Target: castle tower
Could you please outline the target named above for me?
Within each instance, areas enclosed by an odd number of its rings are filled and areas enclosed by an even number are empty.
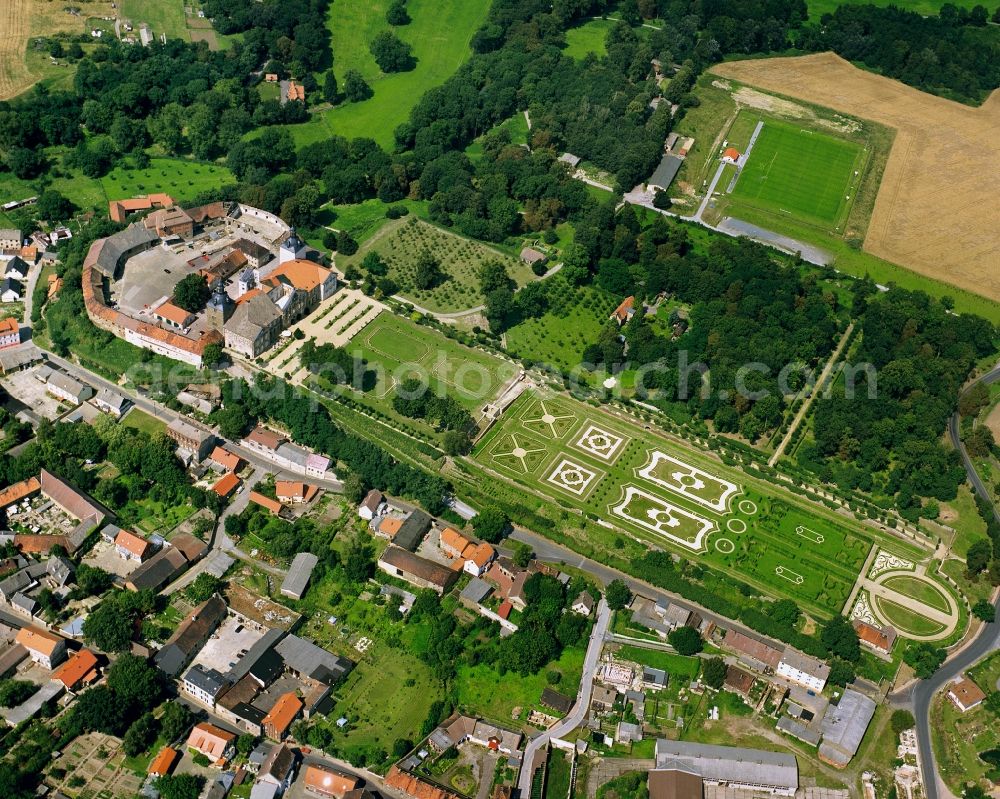
[[[206,320],[211,328],[221,332],[225,323],[231,315],[233,310],[233,304],[224,289],[221,281],[217,281],[213,288],[213,294],[206,306]]]
[[[285,264],[289,261],[294,260],[303,256],[307,249],[306,245],[297,235],[295,228],[292,227],[287,238],[281,244],[279,250],[279,265]]]

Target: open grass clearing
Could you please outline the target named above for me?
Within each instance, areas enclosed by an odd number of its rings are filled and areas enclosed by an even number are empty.
[[[996,717],[982,706],[963,713],[948,699],[943,692],[939,692],[932,701],[930,727],[935,758],[941,777],[955,795],[960,795],[968,782],[981,778],[985,775],[989,767],[977,757],[980,752],[1000,746],[1000,727],[996,723]],[[979,684],[984,690],[989,691],[989,687]]]
[[[129,169],[117,167],[100,180],[108,199],[118,199],[156,192],[165,192],[179,202],[184,202],[208,190],[215,189],[227,183],[235,183],[235,178],[227,168],[219,165],[172,158],[152,158],[147,169]]]
[[[393,148],[393,130],[408,119],[411,110],[427,90],[444,82],[469,57],[471,37],[485,19],[489,4],[486,0],[411,0],[406,4],[412,23],[393,30],[401,39],[410,44],[417,64],[410,72],[383,74],[368,49],[375,35],[389,27],[384,17],[391,0],[373,0],[369,2],[333,2],[328,21],[335,58],[334,70],[341,87],[347,70],[358,70],[371,87],[374,96],[359,103],[346,103],[324,112],[311,122],[290,128],[298,146],[321,140],[332,134],[349,138],[371,137],[388,150]]]
[[[810,20],[817,20],[824,14],[833,12],[841,5],[869,4],[881,7],[892,5],[927,16],[937,15],[946,3],[970,10],[976,5],[981,4],[980,0],[908,0],[904,3],[900,3],[895,0],[807,0],[807,4]],[[992,12],[993,7],[989,6]]]
[[[348,232],[359,244],[363,244],[383,227],[391,221],[386,216],[386,212],[390,205],[374,198],[356,204],[327,206],[336,214],[336,218],[330,223],[330,227]],[[392,205],[404,205],[409,211],[410,216],[427,219],[428,215],[428,201],[404,200]],[[338,264],[342,264],[350,260],[342,256],[338,258]]]
[[[134,406],[122,419],[122,424],[128,427],[143,431],[151,435],[165,431],[166,423],[145,412]]]
[[[529,710],[534,708],[552,712],[543,708],[540,702],[542,691],[547,687],[572,695],[576,693],[582,671],[585,650],[579,646],[564,650],[561,656],[534,675],[522,676],[512,672],[500,675],[486,663],[473,666],[459,664],[455,688],[457,709],[508,725],[527,717]],[[547,671],[558,671],[561,676],[559,683],[553,687],[548,684],[546,676]],[[513,714],[514,708],[520,708],[520,714],[515,718]]]
[[[390,407],[393,387],[411,375],[424,379],[432,390],[452,396],[470,411],[492,400],[502,385],[514,375],[516,367],[489,354],[468,348],[430,329],[388,313],[382,313],[346,346],[349,353],[361,355],[378,374],[377,381],[368,396],[382,397]]]
[[[681,656],[674,653],[632,646],[621,646],[615,655],[619,658],[635,662],[640,664],[665,671],[673,678],[678,678],[689,681],[696,677],[699,669],[699,658]]]
[[[336,708],[328,715],[331,720],[346,716],[350,721],[346,735],[337,734],[345,746],[372,746],[391,751],[393,742],[400,738],[419,739],[421,726],[433,702],[440,698],[441,688],[428,666],[403,648],[393,648],[381,642],[376,642],[368,648],[344,683],[336,689]],[[392,685],[392,691],[385,691],[385,685]]]
[[[184,0],[120,0],[119,18],[130,20],[135,29],[134,35],[138,36],[139,25],[145,22],[158,40],[162,33],[169,38],[178,38],[190,41],[185,15]]]
[[[385,225],[352,256],[338,259],[339,266],[359,265],[367,253],[376,251],[388,265],[390,277],[400,286],[400,295],[433,313],[448,313],[466,310],[481,305],[484,300],[479,287],[478,273],[483,264],[492,261],[501,261],[519,287],[536,278],[527,265],[502,251],[408,216]],[[418,258],[428,252],[438,259],[445,278],[432,289],[424,290],[415,287]]]

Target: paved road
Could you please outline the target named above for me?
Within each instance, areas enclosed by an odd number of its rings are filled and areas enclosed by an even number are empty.
[[[41,262],[31,266],[29,272],[25,290],[24,301],[24,306],[23,325],[30,329],[32,316],[34,291],[39,277],[43,268]]]
[[[949,434],[953,445],[960,454],[968,477],[978,495],[992,504],[991,495],[975,468],[961,439],[960,432],[960,418],[957,409],[949,421]],[[967,387],[962,393],[965,393],[978,383],[989,385],[1000,380],[1000,365],[996,365],[991,371],[986,373]],[[1000,522],[1000,511],[993,505],[993,512],[998,522]]]
[[[922,777],[926,799],[939,799],[952,795],[939,779],[931,740],[930,717],[930,705],[933,698],[950,680],[979,660],[1000,647],[1000,621],[984,625],[974,641],[953,658],[945,663],[929,680],[922,680],[912,684],[908,689],[890,699],[906,699],[907,693],[912,700],[914,715],[917,721],[917,737],[921,760]],[[1000,616],[1000,597],[994,602]]]
[[[610,610],[603,597],[598,606],[597,619],[592,631],[585,658],[581,680],[575,703],[567,716],[554,726],[531,740],[526,747],[518,785],[520,798],[525,799],[530,796],[532,777],[532,766],[536,753],[553,738],[558,738],[567,734],[582,724],[587,714],[593,683],[611,616]]]
[[[692,218],[693,221],[700,223],[705,224],[702,220],[703,213],[706,209],[714,194],[716,186],[722,175],[726,165],[725,163],[720,163],[703,200],[698,209]]]
[[[819,265],[830,265],[834,260],[831,254],[822,249],[795,239],[732,217],[725,217],[712,229],[735,238],[745,237],[780,250],[790,254],[799,254],[804,261]]]

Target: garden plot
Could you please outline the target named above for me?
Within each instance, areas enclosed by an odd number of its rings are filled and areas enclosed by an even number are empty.
[[[618,517],[694,551],[703,551],[706,536],[716,528],[715,523],[688,511],[634,486],[624,486],[622,501],[610,508],[611,512]]]
[[[497,261],[502,262],[519,288],[535,278],[529,267],[507,253],[411,217],[388,223],[352,256],[337,260],[342,268],[360,264],[369,252],[376,252],[388,266],[388,275],[399,287],[399,295],[432,313],[452,313],[475,308],[483,304],[479,281],[479,271],[486,262]],[[443,276],[431,289],[417,289],[418,262],[425,253],[430,253],[438,260]]]
[[[639,476],[666,489],[678,493],[699,504],[721,513],[727,511],[729,500],[740,490],[736,484],[722,479],[660,451],[651,451],[649,464],[636,472]]]
[[[791,598],[813,613],[824,615],[840,612],[848,601],[877,535],[838,517],[835,513],[739,473],[703,452],[563,396],[544,396],[529,391],[521,395],[479,442],[472,457],[499,480],[505,478],[524,487],[526,493],[598,521],[589,528],[594,537],[622,535],[687,556],[698,553],[707,564],[774,596]]]

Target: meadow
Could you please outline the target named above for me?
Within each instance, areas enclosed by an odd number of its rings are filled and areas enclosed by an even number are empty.
[[[516,366],[486,353],[468,348],[430,329],[389,313],[382,313],[344,348],[350,353],[359,355],[367,361],[370,369],[377,371],[378,379],[366,395],[391,408],[392,387],[411,375],[427,380],[432,390],[452,396],[470,411],[493,399],[499,389],[516,371]]]
[[[826,226],[839,226],[849,205],[848,196],[854,196],[854,187],[864,159],[862,147],[855,143],[767,117],[756,141],[731,195],[737,202],[734,212],[739,215],[738,203],[747,203],[780,215],[797,216],[807,221]],[[734,126],[745,116],[753,118],[757,116],[743,111]]]
[[[394,147],[394,129],[407,120],[412,109],[427,90],[442,83],[455,72],[470,54],[469,46],[472,36],[485,19],[489,4],[487,0],[409,0],[406,7],[412,22],[393,31],[410,45],[417,64],[410,72],[383,74],[367,48],[376,34],[389,27],[384,17],[391,0],[373,0],[363,3],[337,1],[332,4],[328,21],[334,56],[334,71],[341,86],[347,70],[357,70],[371,87],[374,96],[360,103],[347,103],[320,113],[313,121],[289,128],[299,146],[335,135],[351,138],[370,137],[389,150]]]
[[[526,391],[477,445],[472,458],[486,469],[562,507],[584,513],[598,523],[650,546],[700,560],[778,597],[789,597],[810,611],[825,616],[841,612],[873,543],[874,533],[854,527],[826,509],[767,488],[699,452],[564,397],[540,397]],[[628,494],[641,493],[638,508],[624,504]],[[665,469],[663,456],[675,459]]]
[[[146,22],[157,39],[163,33],[169,38],[179,38],[189,42],[190,37],[188,32],[183,0],[120,0],[120,17],[131,21],[137,31],[140,24]]]
[[[117,199],[156,192],[166,192],[178,202],[189,200],[206,191],[215,189],[227,183],[235,183],[235,178],[227,168],[219,165],[172,158],[152,158],[147,169],[136,169],[117,167],[101,179],[102,188],[109,199]]]
[[[361,245],[373,236],[390,221],[386,216],[386,212],[390,205],[376,198],[371,198],[356,204],[324,206],[336,215],[330,226],[339,231],[346,231]],[[406,200],[392,204],[406,206],[411,216],[423,219],[427,218],[428,200]],[[337,260],[341,263],[350,260],[342,256]]]
[[[483,264],[492,261],[500,261],[506,266],[508,273],[519,287],[534,279],[530,268],[519,260],[499,250],[474,240],[466,238],[409,216],[387,224],[366,242],[354,256],[338,259],[338,266],[358,265],[369,252],[377,252],[389,266],[388,276],[398,283],[400,295],[433,313],[448,313],[466,310],[482,305],[483,299],[479,285],[478,273]],[[414,279],[418,259],[424,252],[430,252],[437,258],[446,277],[432,289],[423,290],[415,288]]]
[[[913,11],[925,16],[937,15],[940,11],[942,6],[949,3],[958,7],[971,10],[975,6],[981,4],[981,0],[906,0],[905,4],[894,0],[807,0],[807,4],[810,20],[817,20],[824,14],[834,12],[839,5],[868,4],[882,7],[894,5]],[[990,12],[994,8],[990,6]]]

